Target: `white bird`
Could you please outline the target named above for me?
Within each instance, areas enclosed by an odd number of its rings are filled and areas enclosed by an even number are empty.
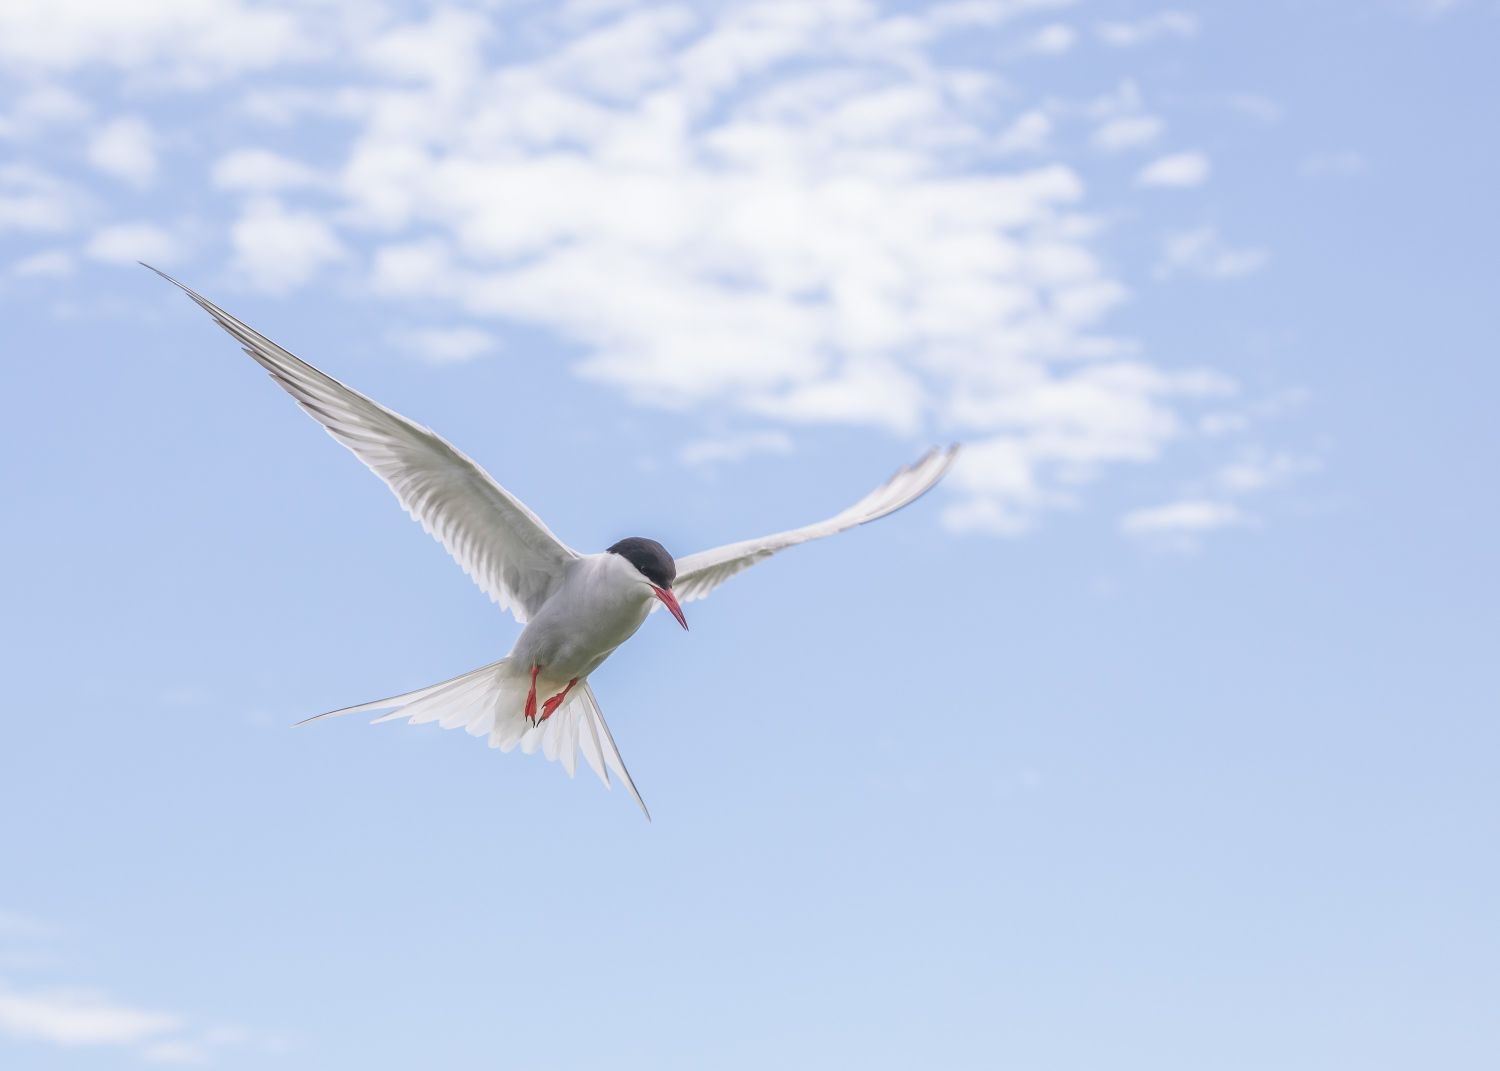
[[[404,717],[412,724],[435,722],[445,729],[462,727],[494,748],[542,753],[574,775],[579,751],[607,788],[611,769],[650,818],[613,740],[587,679],[637,629],[660,603],[687,629],[680,603],[704,597],[730,577],[785,548],[875,520],[905,506],[933,487],[949,469],[958,447],[930,451],[849,508],[815,524],[674,559],[654,540],[636,537],[621,540],[602,553],[580,554],[559,540],[535,514],[447,441],[312,367],[170,276],[152,268],[199,304],[317,421],[387,484],[405,510],[437,540],[490,598],[525,626],[507,657],[438,684],[315,717],[388,710],[376,723]]]

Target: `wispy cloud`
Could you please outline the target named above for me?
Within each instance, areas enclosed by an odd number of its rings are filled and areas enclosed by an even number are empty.
[[[1184,188],[1198,186],[1208,179],[1211,168],[1210,161],[1205,154],[1195,151],[1184,151],[1160,157],[1143,168],[1137,176],[1137,182],[1140,186],[1163,188]]]
[[[1150,144],[1158,139],[1165,128],[1165,122],[1158,117],[1149,115],[1131,115],[1113,118],[1099,126],[1092,135],[1093,144],[1103,150],[1113,152],[1139,147]]]
[[[790,436],[780,430],[762,430],[702,439],[685,444],[679,452],[679,461],[688,465],[705,467],[713,465],[738,461],[754,454],[767,453],[783,454],[792,452],[793,444]]]
[[[1031,152],[1039,152],[1047,147],[1048,139],[1053,129],[1053,122],[1042,110],[1032,110],[1021,115],[996,138],[995,145],[998,150],[1004,152],[1018,151]]]
[[[83,0],[9,0],[0,6],[0,63],[13,72],[43,76],[89,65],[109,66],[147,81],[191,86],[218,81],[308,55],[313,49],[298,18],[285,11],[269,10],[238,0],[158,0],[145,4],[99,4]]]
[[[290,189],[323,186],[324,181],[316,169],[284,155],[266,149],[237,149],[219,158],[212,168],[212,182],[220,189],[232,191],[265,194]]]
[[[79,94],[59,85],[43,83],[9,96],[7,109],[0,117],[0,138],[25,139],[34,137],[53,127],[81,122],[89,118],[93,110],[89,102]]]
[[[1112,21],[1099,24],[1096,29],[1099,39],[1108,46],[1118,48],[1130,48],[1140,46],[1162,38],[1194,36],[1198,30],[1198,17],[1192,13],[1177,11],[1164,11],[1133,21]]]
[[[12,263],[10,270],[12,274],[21,277],[42,277],[61,278],[73,273],[75,266],[74,259],[70,253],[62,249],[53,248],[42,250],[19,259]]]
[[[82,198],[66,184],[53,176],[26,163],[0,164],[0,233],[10,230],[29,232],[54,233],[68,230],[78,222]]]
[[[270,1056],[285,1050],[285,1041],[240,1027],[199,1025],[178,1014],[119,999],[99,989],[65,985],[24,985],[0,978],[0,1037],[7,1037],[19,1045],[47,1045],[65,1049],[98,1049],[130,1054],[143,1061],[198,1066],[212,1065],[218,1055],[238,1048]],[[56,941],[60,932],[50,924],[14,912],[0,911],[0,951],[19,943],[47,945]]]
[[[861,3],[559,5],[497,51],[504,17],[455,6],[411,16],[360,17],[355,5],[163,0],[130,16],[73,0],[19,0],[0,9],[0,57],[35,96],[32,113],[84,124],[106,116],[88,152],[96,167],[126,182],[197,192],[219,217],[182,236],[174,219],[99,220],[79,192],[39,169],[0,171],[0,226],[66,234],[92,224],[82,255],[105,262],[215,255],[246,285],[274,294],[336,277],[424,325],[391,338],[427,360],[466,360],[492,348],[485,322],[538,327],[579,354],[573,370],[638,405],[670,408],[711,427],[853,425],[921,439],[965,438],[971,445],[950,483],[950,526],[1009,532],[1076,498],[1111,465],[1155,460],[1194,423],[1196,407],[1233,389],[1224,376],[1160,366],[1138,341],[1114,333],[1111,317],[1133,290],[1103,246],[1084,171],[1066,155],[1083,138],[1107,153],[1158,144],[1165,128],[1126,71],[1106,98],[1068,103],[1055,92],[1021,87],[965,60],[947,44],[964,34],[999,56],[1073,51],[1079,31],[1056,17],[1062,0],[966,0],[899,10]],[[170,110],[120,117],[112,110],[120,88],[219,102],[222,138],[200,148],[173,126]],[[1198,32],[1194,16],[1167,11],[1095,27],[1097,39],[1116,50]],[[1137,173],[1140,186],[1188,189],[1207,180],[1208,157],[1189,149],[1160,156]],[[1244,249],[1170,254],[1166,269],[1220,277],[1247,270]],[[55,237],[12,262],[12,279],[66,271],[68,252]],[[318,62],[316,87],[301,76],[307,62]],[[43,41],[25,56],[15,41]]]
[[[1222,467],[1215,476],[1215,481],[1225,492],[1242,495],[1262,491],[1282,484],[1318,469],[1319,465],[1316,459],[1282,451],[1269,452],[1261,449],[1252,449],[1244,452],[1234,461]]]
[[[95,1046],[132,1046],[179,1030],[183,1024],[176,1016],[126,1005],[94,992],[60,989],[19,991],[0,987],[0,1031],[25,1040],[42,1041],[68,1047]]]
[[[230,229],[234,266],[255,288],[272,293],[280,293],[307,283],[325,266],[343,259],[347,254],[346,248],[333,229],[319,214],[305,209],[287,207],[281,200],[271,196],[258,196],[249,201]]]
[[[1042,27],[1033,33],[1028,39],[1025,46],[1025,50],[1042,55],[1059,55],[1070,51],[1078,41],[1078,32],[1071,26],[1064,23],[1053,23]]]
[[[392,336],[393,341],[425,361],[436,364],[460,363],[472,360],[496,349],[498,343],[491,333],[472,327],[429,327],[395,332]]]
[[[1256,518],[1245,510],[1243,501],[1316,471],[1321,467],[1315,457],[1248,446],[1241,449],[1235,459],[1219,467],[1208,479],[1199,481],[1186,494],[1167,503],[1131,510],[1119,520],[1123,533],[1154,546],[1172,550],[1189,551],[1197,549],[1203,536],[1213,531],[1258,523]],[[1250,425],[1249,413],[1238,416],[1234,430],[1242,430]],[[1259,407],[1258,417],[1278,404],[1272,399]]]
[[[150,125],[140,116],[128,116],[113,120],[96,131],[87,147],[87,159],[95,168],[141,189],[151,186],[156,177],[158,168],[155,133]]]
[[[1264,248],[1231,246],[1219,234],[1216,228],[1206,226],[1167,235],[1163,242],[1162,252],[1154,271],[1158,278],[1168,278],[1181,273],[1213,280],[1233,279],[1251,274],[1263,268],[1269,260],[1269,254]]]
[[[1130,536],[1159,543],[1174,549],[1190,549],[1196,546],[1196,537],[1214,530],[1245,523],[1248,517],[1234,503],[1207,499],[1185,499],[1129,512],[1122,517],[1120,523],[1121,530]]]
[[[106,225],[95,232],[86,245],[85,252],[90,258],[108,263],[127,264],[140,261],[169,265],[182,255],[182,245],[171,231],[153,222],[137,221]]]

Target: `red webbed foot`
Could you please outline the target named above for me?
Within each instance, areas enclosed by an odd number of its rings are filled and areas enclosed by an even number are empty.
[[[572,678],[562,692],[548,699],[544,704],[540,720],[545,721],[562,705],[571,689],[577,684],[577,678]]]
[[[536,724],[537,703],[536,682],[541,666],[533,665],[530,672],[531,678],[531,685],[525,703],[524,716],[529,723]]]

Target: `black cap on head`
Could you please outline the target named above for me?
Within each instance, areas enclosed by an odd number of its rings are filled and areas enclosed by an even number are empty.
[[[617,554],[633,564],[642,575],[655,585],[667,589],[671,588],[676,576],[676,565],[672,557],[659,542],[644,537],[631,537],[621,540],[608,548],[608,552]]]

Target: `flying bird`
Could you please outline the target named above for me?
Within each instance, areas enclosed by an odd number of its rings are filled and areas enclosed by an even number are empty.
[[[907,505],[932,488],[952,465],[958,446],[931,450],[853,505],[825,521],[673,559],[659,542],[645,537],[626,537],[598,554],[580,554],[558,539],[537,515],[446,440],[314,368],[170,276],[150,268],[181,289],[237,341],[303,409],[388,485],[404,509],[440,542],[478,587],[525,626],[506,657],[451,679],[410,692],[317,715],[306,720],[388,710],[375,723],[406,717],[411,725],[435,722],[445,729],[462,728],[503,751],[541,752],[574,775],[578,752],[608,788],[612,770],[650,819],[649,811],[628,772],[588,681],[590,675],[661,606],[685,629],[689,626],[680,604],[702,598],[732,576],[783,549],[875,520]]]

